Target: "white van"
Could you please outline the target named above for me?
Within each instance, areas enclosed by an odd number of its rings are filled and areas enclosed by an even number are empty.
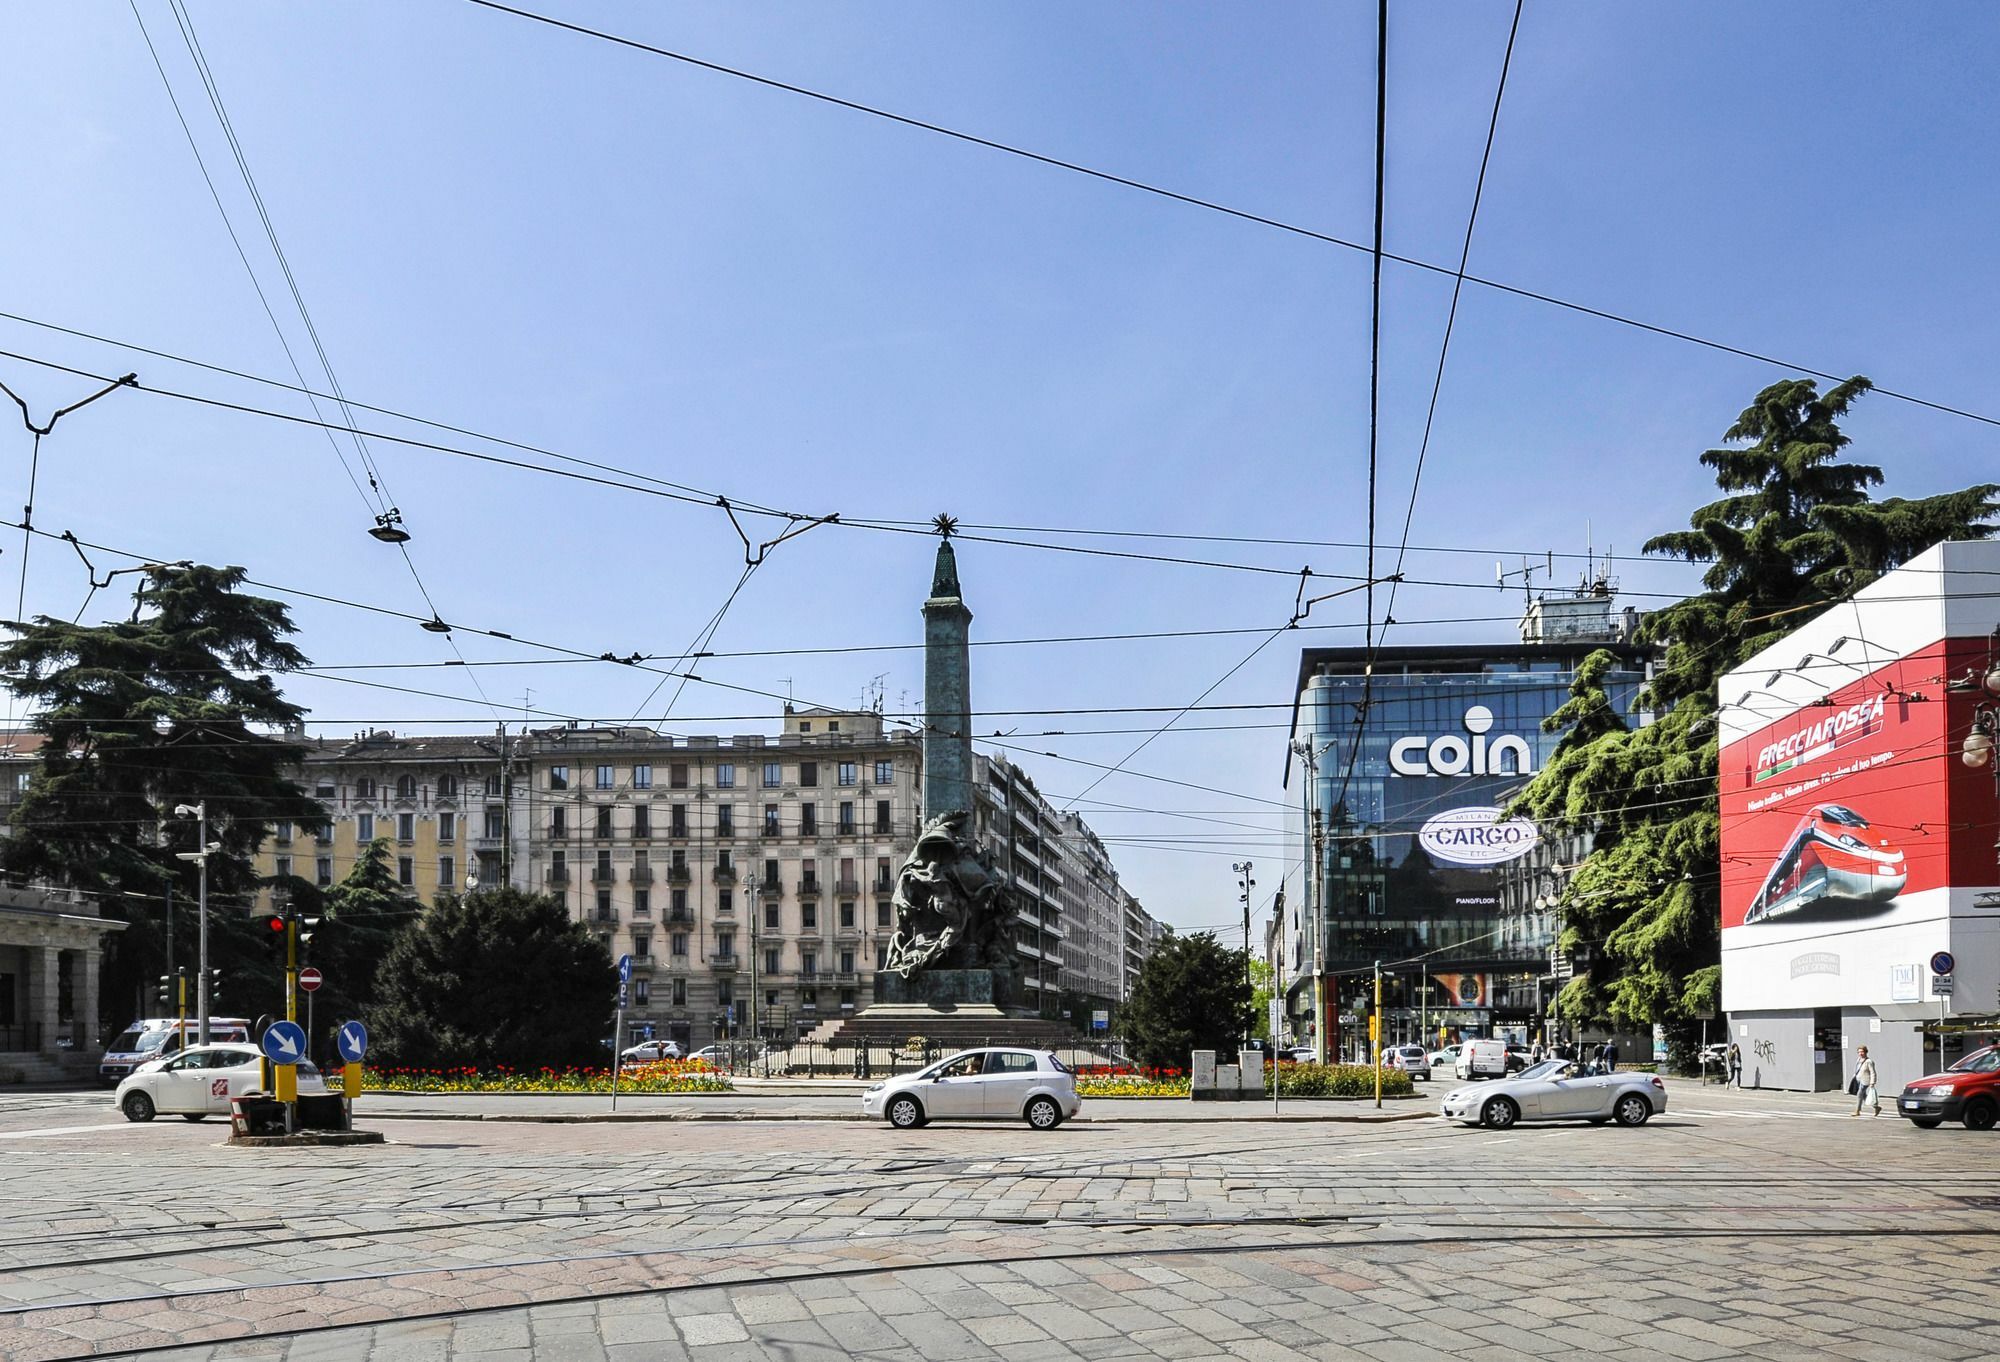
[[[172,1055],[199,1040],[199,1022],[192,1016],[184,1022],[171,1017],[139,1019],[109,1043],[100,1060],[98,1075],[101,1083],[114,1086],[142,1064]],[[250,1020],[243,1018],[210,1017],[210,1038],[212,1043],[248,1043]]]
[[[1507,1071],[1506,1042],[1493,1038],[1464,1040],[1455,1059],[1454,1071],[1457,1079],[1504,1078]]]

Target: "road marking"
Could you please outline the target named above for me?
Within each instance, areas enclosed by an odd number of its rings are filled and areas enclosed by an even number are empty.
[[[136,1128],[138,1123],[126,1122],[121,1123],[109,1122],[96,1125],[52,1128],[9,1132],[0,1132],[0,1139],[20,1139],[90,1133],[127,1128]]]
[[[1505,1143],[1515,1142],[1519,1137],[1506,1137],[1483,1141],[1481,1146],[1494,1145]]]

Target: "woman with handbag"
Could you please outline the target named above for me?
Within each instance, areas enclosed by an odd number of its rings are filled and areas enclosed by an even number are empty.
[[[1851,1116],[1860,1117],[1863,1105],[1873,1105],[1873,1115],[1879,1116],[1881,1112],[1877,1090],[1878,1075],[1875,1063],[1870,1057],[1866,1045],[1858,1048],[1857,1068],[1849,1086],[1850,1091],[1856,1096],[1856,1106]]]

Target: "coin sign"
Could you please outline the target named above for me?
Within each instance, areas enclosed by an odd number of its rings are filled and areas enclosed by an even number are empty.
[[[309,993],[317,990],[323,984],[323,977],[320,971],[315,967],[306,967],[300,971],[297,977],[297,983],[299,988]]]

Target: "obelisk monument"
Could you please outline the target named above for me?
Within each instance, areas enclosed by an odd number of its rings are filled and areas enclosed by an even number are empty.
[[[957,522],[942,514],[933,522],[940,537],[930,595],[921,609],[925,623],[925,714],[923,748],[923,813],[926,821],[948,812],[973,810],[973,784],[969,658],[969,625],[973,615],[963,600],[951,538]]]

